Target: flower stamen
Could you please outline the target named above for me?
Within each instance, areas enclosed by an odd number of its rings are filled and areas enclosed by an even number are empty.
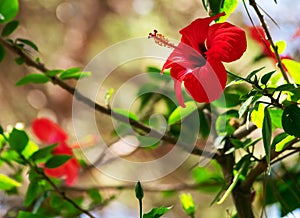
[[[153,38],[156,44],[157,44],[164,47],[172,48],[176,48],[176,46],[172,43],[162,34],[158,33],[158,31],[156,30],[154,30],[153,33],[149,33],[148,38],[148,39]]]

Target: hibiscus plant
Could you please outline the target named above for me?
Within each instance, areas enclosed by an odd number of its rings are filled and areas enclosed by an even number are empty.
[[[102,128],[110,128],[112,122],[118,121],[112,132],[99,133],[105,138],[113,138],[114,142],[99,152],[97,148],[102,142],[89,128],[92,124],[89,119],[79,121],[74,115],[75,136],[79,142],[70,143],[74,135],[65,124],[63,128],[49,116],[37,116],[29,122],[19,119],[26,125],[5,126],[5,112],[1,112],[0,139],[0,191],[6,196],[0,206],[11,196],[19,196],[22,202],[16,209],[8,206],[4,217],[32,218],[39,217],[106,217],[98,214],[114,201],[118,201],[118,195],[126,189],[131,193],[132,201],[136,201],[136,216],[147,218],[162,217],[207,217],[199,208],[224,206],[217,217],[231,217],[250,218],[268,215],[265,208],[275,204],[282,217],[292,213],[300,206],[299,148],[300,134],[300,68],[299,55],[282,53],[287,42],[281,41],[275,42],[265,18],[266,11],[254,0],[245,1],[231,0],[203,0],[202,5],[207,14],[185,22],[179,31],[181,38],[179,42],[174,42],[156,30],[143,38],[155,49],[164,49],[168,54],[161,65],[147,65],[146,70],[150,83],[138,83],[137,105],[131,110],[114,107],[113,101],[130,101],[128,93],[123,93],[122,99],[114,100],[114,90],[109,88],[104,97],[99,101],[92,98],[76,84],[93,77],[96,72],[84,71],[80,68],[50,69],[37,57],[39,49],[33,41],[21,37],[22,17],[18,20],[19,6],[23,4],[17,0],[5,0],[0,2],[0,23],[1,27],[0,50],[0,59],[2,66],[14,56],[16,64],[25,66],[37,73],[28,73],[15,82],[17,86],[46,86],[51,83],[67,93],[76,101],[95,112],[93,119],[97,120],[95,113],[110,118],[110,122],[96,123]],[[236,24],[227,20],[235,11],[238,4],[244,7],[244,13],[251,19],[252,25]],[[93,182],[92,175],[96,168],[100,173],[112,175],[118,183],[114,185],[100,181]],[[201,200],[197,195],[204,192],[212,196],[211,201]],[[158,202],[150,197],[152,192],[159,192],[164,194]],[[155,178],[162,179],[175,172],[177,178],[156,182]],[[230,62],[243,66],[248,63],[247,71],[238,67],[231,67]],[[259,56],[254,56],[251,50],[260,50]],[[298,30],[291,41],[299,38]],[[93,78],[87,88],[93,89]],[[73,102],[73,114],[82,113],[75,110]],[[157,113],[163,117],[163,121],[156,117]],[[105,89],[101,86],[96,88],[101,92]],[[127,160],[119,165],[118,159]],[[136,164],[125,167],[128,162]],[[162,161],[154,166],[156,160]],[[51,107],[59,106],[54,102]],[[89,154],[96,158],[89,159]],[[146,182],[155,180],[154,184]],[[110,68],[108,61],[105,67]],[[81,131],[76,132],[78,125]],[[120,213],[118,217],[126,217]],[[254,13],[249,13],[250,7]]]

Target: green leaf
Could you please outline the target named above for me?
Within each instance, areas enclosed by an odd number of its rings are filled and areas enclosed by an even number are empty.
[[[32,141],[29,141],[27,145],[22,152],[22,156],[23,155],[25,159],[29,159],[32,154],[36,152],[39,148],[37,144]]]
[[[4,133],[4,131],[1,125],[0,126],[0,135],[3,135]]]
[[[247,111],[251,104],[253,99],[255,96],[250,96],[241,106],[238,113],[239,113],[239,118],[241,118],[245,113]]]
[[[264,148],[265,151],[267,164],[270,166],[270,159],[271,145],[272,127],[272,123],[271,119],[270,114],[267,107],[264,110],[264,115],[262,128],[262,132]]]
[[[288,143],[295,139],[295,137],[290,135],[287,135],[286,137],[277,143],[275,145],[275,151],[278,152],[282,151]],[[273,143],[272,144],[273,146]]]
[[[264,116],[264,104],[260,103],[259,103],[257,108],[252,110],[251,115],[251,120],[258,128],[262,128]]]
[[[48,214],[47,216],[42,214],[33,213],[25,211],[19,211],[17,218],[49,218]]]
[[[94,188],[92,188],[88,190],[88,193],[90,197],[93,201],[94,204],[101,204],[101,203],[103,199],[98,189]]]
[[[14,60],[16,64],[21,65],[26,61],[21,57],[16,57]]]
[[[156,138],[152,137],[150,137],[138,135],[137,138],[138,139],[140,143],[140,147],[146,148],[150,149],[148,148],[155,148],[160,144],[160,140]]]
[[[248,74],[248,77],[247,75],[246,80],[250,80],[253,79],[251,78],[266,67],[262,67],[260,68],[259,68],[255,70]]]
[[[173,206],[167,207],[161,206],[163,207],[157,208],[151,208],[153,209],[149,212],[143,215],[143,218],[158,218],[162,216],[169,211],[172,207]]]
[[[50,168],[56,168],[64,164],[73,157],[69,155],[56,155],[52,157],[45,163],[45,167]]]
[[[19,9],[19,5],[18,0],[1,0],[0,3],[0,23],[4,23],[10,21],[8,20],[12,20],[17,14]]]
[[[19,38],[15,40],[23,43],[34,49],[36,51],[38,51],[38,46],[37,48],[36,44],[31,41],[26,39]]]
[[[290,135],[297,136],[295,137],[300,137],[300,109],[297,105],[293,104],[290,105],[284,109],[284,111],[282,115],[282,124],[284,131]]]
[[[275,70],[276,71],[272,71],[268,73],[266,73],[266,74],[262,76],[261,81],[262,84],[266,85],[270,79],[272,75],[277,71]]]
[[[105,105],[109,105],[110,104],[110,100],[115,90],[113,88],[109,88],[111,89],[107,90],[104,98],[105,100]]]
[[[34,179],[35,180],[31,180],[28,187],[25,195],[24,206],[27,207],[31,205],[38,196],[39,195],[41,190],[40,189],[38,182],[38,180]]]
[[[143,199],[144,195],[143,189],[141,184],[140,181],[138,181],[135,187],[135,194],[137,199],[139,200]]]
[[[283,112],[282,109],[270,109],[269,111],[272,122],[272,130],[276,130],[274,129],[278,128],[282,129],[282,122],[281,120]]]
[[[230,110],[218,116],[217,120],[216,121],[216,130],[219,136],[230,135],[236,130],[236,127],[232,124],[231,120],[232,121],[236,120],[239,116],[237,111],[235,110]]]
[[[224,96],[224,98],[221,98],[212,102],[211,104],[218,108],[229,108],[234,107],[240,104],[240,96],[241,95],[232,93],[228,93],[227,94],[226,89],[223,94]]]
[[[6,37],[13,33],[18,26],[19,25],[19,21],[13,20],[15,21],[12,21],[6,24],[3,29],[1,35],[2,37]]]
[[[222,22],[226,21],[230,15],[234,12],[238,4],[238,0],[224,0],[223,5],[223,6],[220,12],[224,12],[227,14],[224,16],[220,17],[219,21]]]
[[[4,59],[6,52],[3,46],[1,44],[0,46],[0,61],[1,63],[3,59]]]
[[[191,114],[196,110],[197,110],[197,106],[194,101],[189,101],[185,103],[186,107],[184,108],[183,108],[180,106],[177,107],[171,114],[168,119],[168,124],[171,125],[172,125],[180,121]]]
[[[115,113],[120,114],[133,120],[138,121],[138,117],[133,113],[127,110],[118,108],[115,108],[112,110],[114,114]]]
[[[31,157],[31,159],[35,162],[39,162],[37,163],[44,162],[45,162],[52,157],[52,153],[54,149],[57,145],[58,144],[55,144],[48,146],[40,149],[35,152]]]
[[[50,70],[45,73],[45,75],[49,76],[50,77],[56,76],[56,75],[61,73],[65,71],[60,69],[56,69],[54,70]]]
[[[180,195],[180,201],[182,206],[184,210],[187,215],[192,216],[195,214],[195,204],[192,196],[189,192],[188,194],[184,193]]]
[[[203,111],[204,110],[198,110],[199,116],[200,127],[199,128],[199,132],[204,139],[208,137],[210,133],[211,127],[209,123],[210,123],[209,118],[207,117]]]
[[[72,68],[68,69],[61,73],[59,77],[64,80],[71,79],[75,79],[77,80],[81,78],[87,77],[91,75],[91,72],[81,72],[81,68],[77,67],[76,68]]]
[[[15,188],[20,186],[22,185],[18,182],[12,179],[5,175],[0,173],[0,190],[9,190],[13,188]]]
[[[284,40],[280,40],[276,42],[275,45],[276,47],[277,45],[277,48],[278,54],[282,54],[286,48],[287,45],[285,41]],[[272,52],[274,53],[274,51],[272,47],[273,46],[270,47]]]
[[[10,147],[17,151],[19,153],[21,153],[24,149],[28,143],[29,141],[29,139],[27,135],[23,130],[19,130],[15,128],[14,128],[10,134],[9,137],[9,143]]]
[[[296,83],[300,83],[300,63],[296,61],[289,59],[283,59],[282,62],[287,69],[289,73],[295,82]]]
[[[30,83],[33,83],[38,84],[45,83],[49,81],[50,81],[50,77],[49,79],[46,75],[40,74],[29,74],[25,76],[15,84],[18,86],[23,85]]]

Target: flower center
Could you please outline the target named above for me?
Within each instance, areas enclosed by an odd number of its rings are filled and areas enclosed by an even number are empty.
[[[153,33],[149,33],[148,38],[148,39],[153,38],[154,38],[155,43],[161,46],[167,47],[170,48],[174,48],[175,50],[176,46],[172,43],[170,43],[168,39],[162,34],[158,33],[158,31],[156,30],[154,30]]]

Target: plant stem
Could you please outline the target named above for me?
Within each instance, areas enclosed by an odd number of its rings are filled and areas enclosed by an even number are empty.
[[[142,199],[139,199],[139,217],[142,218],[143,216],[142,202]]]

